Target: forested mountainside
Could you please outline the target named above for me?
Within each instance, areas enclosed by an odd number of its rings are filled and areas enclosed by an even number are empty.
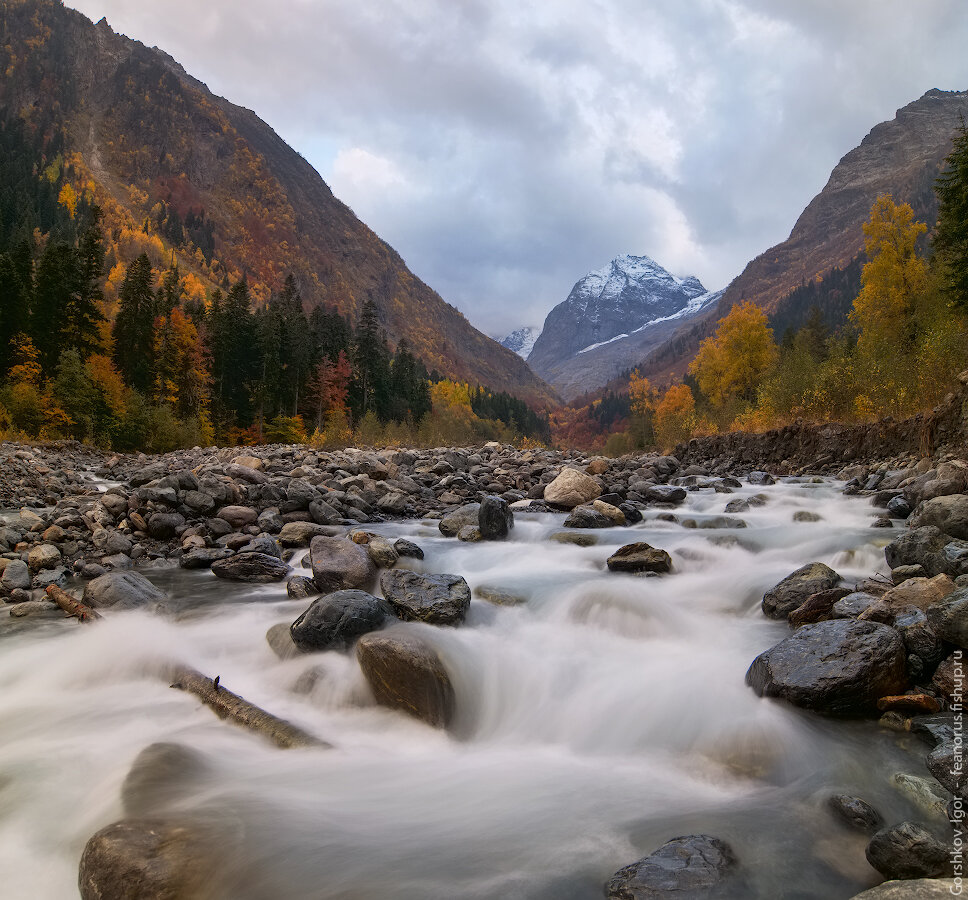
[[[0,9],[0,117],[7,127],[23,125],[25,137],[38,152],[37,167],[59,193],[66,184],[78,197],[88,193],[102,209],[111,265],[131,263],[144,251],[157,268],[175,259],[196,295],[246,279],[255,307],[267,301],[292,273],[307,311],[322,304],[355,321],[367,300],[374,304],[378,321],[393,346],[405,337],[413,354],[449,378],[509,391],[540,405],[554,400],[553,393],[516,355],[472,327],[462,315],[408,270],[400,256],[341,203],[311,166],[252,112],[214,95],[166,54],[115,33],[104,19],[96,25],[55,0],[7,0]],[[20,233],[46,232],[45,223],[34,213],[15,224]],[[110,310],[117,286],[109,284],[104,296]]]

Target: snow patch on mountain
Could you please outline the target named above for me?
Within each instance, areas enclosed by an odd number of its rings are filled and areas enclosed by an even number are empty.
[[[529,326],[525,326],[514,331],[509,334],[500,341],[501,345],[511,350],[522,358],[526,360],[530,354],[537,340],[541,333],[541,328],[537,328]]]

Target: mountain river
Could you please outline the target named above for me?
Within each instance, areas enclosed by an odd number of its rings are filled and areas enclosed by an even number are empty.
[[[247,586],[171,567],[142,570],[172,598],[165,612],[116,612],[89,626],[65,618],[0,633],[0,895],[11,900],[62,900],[76,895],[78,859],[90,835],[123,816],[120,789],[135,756],[154,741],[176,742],[198,751],[205,774],[179,773],[160,792],[164,815],[208,821],[218,835],[217,896],[230,900],[320,900],[332,898],[583,900],[602,897],[602,884],[613,872],[676,836],[704,831],[731,843],[748,879],[750,897],[839,900],[881,880],[864,859],[865,837],[844,829],[825,807],[831,793],[856,793],[878,808],[888,822],[928,815],[891,783],[894,772],[926,776],[919,740],[866,722],[836,722],[755,696],[743,681],[752,658],[788,634],[787,625],[763,618],[759,602],[765,590],[807,561],[825,561],[850,581],[886,570],[882,549],[892,532],[874,529],[869,498],[845,498],[837,482],[788,481],[767,488],[746,486],[731,495],[695,490],[675,515],[703,520],[722,513],[726,501],[762,492],[769,502],[743,514],[747,529],[691,529],[659,519],[653,509],[639,526],[592,531],[599,543],[587,548],[548,540],[562,525],[563,515],[518,512],[511,541],[469,544],[442,538],[434,521],[406,521],[366,527],[417,542],[427,553],[418,570],[461,574],[473,588],[495,586],[527,600],[517,607],[494,606],[475,596],[466,623],[457,629],[415,625],[435,643],[454,681],[459,714],[448,733],[375,705],[353,654],[329,652],[280,661],[265,641],[270,625],[294,620],[309,602],[288,600],[284,585]],[[169,688],[156,672],[165,660],[185,663],[335,745],[332,749],[282,749],[217,718],[192,696]],[[647,578],[607,573],[604,560],[621,545],[640,539],[671,552],[676,571],[667,577]],[[816,512],[820,522],[793,522],[797,510]]]

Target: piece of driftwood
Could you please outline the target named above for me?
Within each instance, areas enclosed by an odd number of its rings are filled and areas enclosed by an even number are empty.
[[[92,608],[86,605],[56,585],[51,584],[46,589],[46,594],[63,610],[70,615],[76,617],[82,622],[88,622],[102,618],[100,614]]]
[[[290,723],[271,714],[221,686],[218,677],[212,679],[187,666],[176,666],[170,669],[171,687],[186,691],[196,696],[219,716],[266,737],[282,748],[311,747],[329,747],[330,745]]]

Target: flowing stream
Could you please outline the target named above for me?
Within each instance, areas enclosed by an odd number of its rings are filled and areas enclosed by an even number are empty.
[[[295,619],[309,602],[288,600],[283,585],[253,587],[220,581],[206,571],[144,570],[173,599],[165,613],[115,612],[92,626],[56,620],[0,635],[0,867],[3,897],[60,900],[76,895],[77,861],[89,836],[124,815],[119,795],[137,753],[156,741],[177,742],[199,751],[205,774],[173,778],[163,794],[167,815],[201,818],[214,828],[226,861],[221,883],[225,900],[532,898],[600,898],[606,877],[675,836],[705,831],[731,842],[749,879],[751,897],[844,899],[880,880],[863,858],[866,840],[845,830],[824,807],[830,793],[858,793],[893,821],[926,815],[890,782],[895,771],[926,776],[918,739],[864,722],[835,722],[754,696],[743,681],[751,659],[789,633],[786,624],[767,621],[758,608],[764,591],[806,561],[824,560],[850,581],[881,569],[888,532],[872,529],[869,500],[843,497],[836,482],[747,487],[731,495],[696,490],[676,513],[681,518],[719,516],[728,500],[763,492],[769,503],[742,514],[747,529],[691,529],[657,519],[655,510],[638,526],[595,531],[599,544],[585,548],[549,541],[564,516],[518,513],[512,541],[469,545],[441,537],[433,521],[377,525],[380,532],[417,541],[427,553],[418,570],[462,574],[472,587],[495,586],[527,599],[520,607],[497,607],[475,597],[465,626],[453,629],[416,625],[435,643],[454,681],[459,713],[448,734],[374,705],[353,654],[330,652],[280,662],[264,640],[270,625]],[[328,750],[282,750],[219,719],[189,695],[171,689],[155,672],[165,659],[183,662],[336,745]],[[663,578],[608,574],[603,562],[618,546],[641,539],[671,552],[677,572]],[[819,522],[793,522],[797,510],[818,513]]]

